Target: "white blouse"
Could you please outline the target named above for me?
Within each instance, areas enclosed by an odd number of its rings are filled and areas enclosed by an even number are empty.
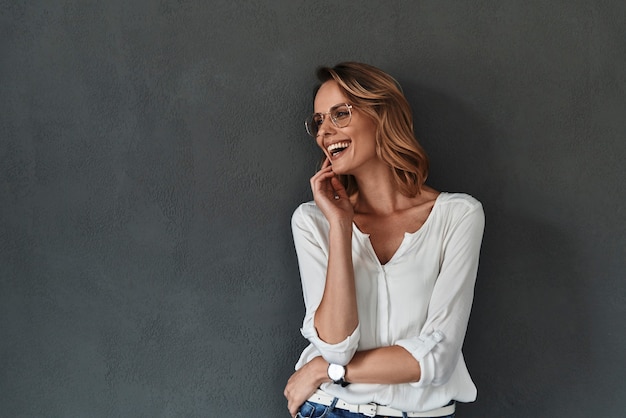
[[[314,325],[314,317],[324,291],[329,245],[329,224],[314,202],[304,203],[297,208],[292,217],[292,229],[299,265],[306,311],[301,332],[311,343],[303,352],[296,366],[296,370],[320,354],[329,363],[348,364],[356,351],[395,345],[402,346],[419,361],[421,368],[421,381],[403,384],[365,384],[353,383],[345,387],[330,383],[323,384],[322,390],[349,403],[360,404],[373,402],[405,411],[416,412],[434,409],[445,405],[451,400],[470,402],[476,400],[476,388],[469,375],[461,351],[472,303],[480,249],[484,227],[484,215],[481,203],[467,194],[441,193],[436,200],[429,217],[418,231],[405,234],[403,241],[389,262],[381,265],[366,234],[353,225],[352,246],[359,324],[351,336],[337,344],[328,344],[320,339]]]

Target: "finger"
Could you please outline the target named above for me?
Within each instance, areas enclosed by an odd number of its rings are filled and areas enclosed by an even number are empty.
[[[323,191],[321,190],[332,191],[333,189],[330,180],[335,176],[333,172],[329,170],[325,169],[319,172],[314,176],[310,180],[312,190],[314,191]]]
[[[293,406],[289,405],[288,410],[289,408],[290,415],[293,417],[295,417],[298,411],[298,408]]]
[[[312,179],[329,172],[332,172],[332,170],[331,166],[327,166],[322,168],[314,174],[311,178]]]
[[[335,196],[339,196],[339,198],[348,198],[347,192],[345,188],[341,182],[337,177],[332,177],[330,180],[331,185],[335,194]]]
[[[324,176],[329,173],[334,174],[331,167],[328,167],[321,169],[312,176],[311,179],[316,179],[317,177]]]
[[[326,157],[322,165],[322,169],[326,168],[331,166],[331,162],[329,158],[327,157]]]
[[[327,180],[335,176],[335,174],[329,169],[322,171],[321,171],[311,178],[311,179],[316,182]]]
[[[320,173],[323,173],[332,171],[332,166],[330,165],[326,165],[319,169],[314,176]]]

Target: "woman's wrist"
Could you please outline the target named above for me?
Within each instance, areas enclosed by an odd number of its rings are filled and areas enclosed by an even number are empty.
[[[352,228],[353,222],[351,219],[341,219],[337,220],[329,221],[330,227],[330,233],[336,232],[345,233],[347,232],[350,233],[352,232]]]
[[[328,375],[328,371],[329,363],[320,356],[312,360],[314,363],[315,376],[317,377],[318,386],[324,383],[332,382],[331,381]]]

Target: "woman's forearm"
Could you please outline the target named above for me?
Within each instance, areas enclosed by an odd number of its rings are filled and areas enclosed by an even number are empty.
[[[329,236],[330,240],[329,247],[329,255],[325,287],[322,300],[315,314],[315,325],[319,338],[330,344],[335,344],[344,340],[353,333],[358,324],[358,318],[351,243],[352,237],[352,223],[343,223],[331,224]]]
[[[395,384],[414,382],[420,381],[421,375],[420,363],[407,351],[401,346],[390,346],[370,350],[358,351],[346,367],[345,381],[352,383]],[[327,370],[329,365],[321,356],[313,359],[303,367],[301,373],[305,370],[314,382],[314,386],[329,381]]]
[[[347,366],[345,380],[352,383],[364,383],[395,384],[413,382],[419,381],[421,377],[421,368],[419,362],[407,351],[403,347],[397,346],[390,346],[357,352]]]

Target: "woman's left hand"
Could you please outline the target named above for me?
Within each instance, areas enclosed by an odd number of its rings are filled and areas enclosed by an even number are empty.
[[[289,411],[292,417],[295,417],[299,409],[304,403],[319,387],[324,381],[328,380],[327,373],[328,363],[321,357],[316,357],[293,374],[289,379],[284,391],[284,396],[287,398]]]

